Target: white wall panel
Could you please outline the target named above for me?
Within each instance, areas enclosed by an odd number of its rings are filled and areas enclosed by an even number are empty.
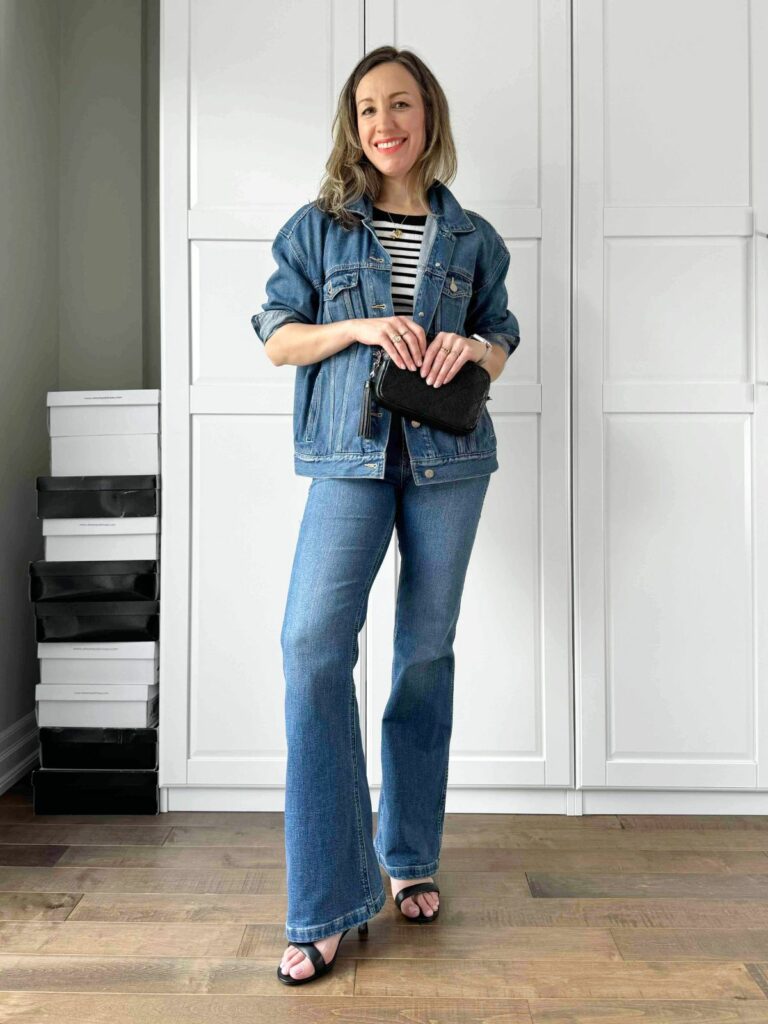
[[[239,239],[199,240],[190,241],[192,385],[199,390],[212,386],[243,385],[267,382],[279,390],[284,402],[283,411],[292,412],[294,368],[274,366],[263,350],[263,345],[254,332],[249,319],[262,305],[254,296],[260,293],[275,266],[271,253],[271,243],[259,240],[248,242]],[[292,461],[292,435],[287,453]]]
[[[314,192],[326,159],[336,98],[344,78],[361,54],[363,11],[362,0],[287,0],[269,5],[241,0],[190,0],[190,167],[191,209],[230,207],[247,208],[257,203],[295,207]]]
[[[264,457],[268,452],[290,449],[291,421],[282,416],[200,414],[194,417],[193,512],[192,522],[190,648],[190,781],[282,786],[284,782],[283,673],[279,638],[296,540],[309,482],[295,488],[291,461]]]
[[[603,51],[605,135],[605,206],[741,206],[750,204],[749,50],[749,0],[609,0],[601,4],[604,42]],[[586,15],[593,3],[578,3]]]
[[[607,746],[609,760],[681,758],[754,760],[751,568],[753,552],[750,504],[749,417],[744,415],[643,414],[606,417],[606,646],[609,723]]]
[[[745,238],[629,238],[605,240],[605,379],[612,381],[744,381],[750,379],[748,317],[750,243]]]

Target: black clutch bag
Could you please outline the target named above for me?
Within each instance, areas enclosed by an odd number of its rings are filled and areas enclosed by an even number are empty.
[[[371,398],[391,411],[453,434],[466,435],[475,429],[487,401],[492,400],[489,395],[491,377],[485,369],[473,361],[468,361],[450,381],[437,389],[427,383],[417,370],[400,369],[384,349],[380,349],[365,385],[358,432],[358,436],[371,437]]]

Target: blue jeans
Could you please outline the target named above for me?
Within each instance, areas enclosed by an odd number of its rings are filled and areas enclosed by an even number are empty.
[[[315,477],[310,484],[295,553],[281,635],[285,681],[285,725],[287,744],[285,835],[287,879],[286,939],[313,942],[374,917],[386,902],[380,867],[393,879],[432,877],[438,868],[445,809],[453,703],[454,663],[453,644],[466,572],[491,475],[417,487],[412,475],[400,417],[393,415],[383,480]],[[389,546],[394,526],[397,530],[401,561],[395,621],[392,687],[382,721],[382,777],[376,837],[372,840],[372,813],[353,672],[359,656],[358,635],[366,618],[369,592]]]

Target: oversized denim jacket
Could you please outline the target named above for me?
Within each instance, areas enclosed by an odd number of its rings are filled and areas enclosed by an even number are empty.
[[[362,218],[354,229],[346,230],[311,202],[298,209],[278,232],[271,250],[278,267],[266,282],[267,301],[250,321],[263,344],[283,323],[326,323],[348,319],[395,315],[391,289],[391,258],[371,227],[372,203],[366,194],[347,207]],[[509,357],[520,341],[517,317],[507,309],[508,295],[505,282],[511,256],[501,236],[484,217],[462,208],[447,187],[437,180],[428,191],[429,208],[416,279],[412,319],[423,326],[428,343],[442,330],[468,336],[476,333],[504,349]],[[355,342],[319,362],[296,367],[293,418],[294,466],[297,476],[383,478],[392,413],[372,399],[371,438],[358,435],[363,389],[379,347]],[[416,485],[432,484],[485,475],[498,469],[495,430],[486,407],[472,433],[458,436],[403,417],[403,429]]]

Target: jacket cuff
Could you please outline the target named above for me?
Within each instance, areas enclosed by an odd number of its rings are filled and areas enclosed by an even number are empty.
[[[519,336],[507,334],[486,332],[475,332],[476,336],[501,347],[505,350],[507,358],[513,353],[520,341]]]

